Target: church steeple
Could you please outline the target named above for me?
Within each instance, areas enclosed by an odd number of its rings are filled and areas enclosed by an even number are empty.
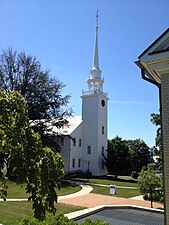
[[[96,32],[95,43],[94,58],[93,68],[91,69],[95,69],[100,70],[99,67],[99,62],[98,47],[98,12],[100,11],[97,11],[96,18]]]
[[[93,64],[87,81],[88,85],[88,91],[82,91],[82,129],[83,129],[81,134],[83,139],[83,148],[82,155],[83,167],[84,171],[89,170],[92,172],[92,175],[98,176],[107,174],[106,168],[104,166],[104,159],[103,155],[107,153],[105,151],[107,148],[107,113],[108,103],[107,105],[108,100],[107,93],[103,93],[103,85],[104,81],[101,77],[101,71],[99,67],[98,47],[98,12],[97,10],[96,19],[96,33],[94,47],[94,55]],[[90,168],[88,168],[88,164],[86,162],[90,163]]]
[[[88,80],[89,91],[94,90],[102,90],[103,79],[102,81],[101,76],[101,72],[102,72],[99,67],[99,62],[98,45],[98,15],[99,9],[96,14],[96,31],[94,52],[93,66],[90,72],[90,74]]]

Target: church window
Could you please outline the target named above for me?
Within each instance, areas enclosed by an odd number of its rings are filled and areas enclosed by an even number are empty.
[[[88,146],[87,149],[87,154],[91,154],[91,146]]]
[[[102,134],[104,134],[104,126],[102,126]]]
[[[78,166],[80,169],[81,165],[81,159],[78,159]]]
[[[61,146],[64,146],[64,139],[65,138],[61,137]]]
[[[102,169],[104,169],[105,165],[105,163],[103,159],[102,161]]]
[[[74,169],[75,165],[75,158],[73,158],[72,161],[72,166]]]
[[[102,155],[104,155],[104,146],[102,146]]]
[[[101,100],[101,104],[103,108],[105,105],[105,101],[103,100]]]
[[[82,143],[82,139],[79,139],[79,147],[81,147]]]
[[[73,144],[73,146],[76,146],[76,138],[72,138]]]

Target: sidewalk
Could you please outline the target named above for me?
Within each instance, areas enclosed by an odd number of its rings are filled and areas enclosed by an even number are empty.
[[[93,190],[93,189],[94,188],[89,185],[80,185],[82,189],[79,191],[75,193],[63,196],[59,196],[58,198],[58,202],[66,199],[71,199],[76,197],[80,197],[85,195],[89,193]]]
[[[62,196],[58,196],[58,202],[66,199],[71,199],[76,197],[80,197],[85,195],[89,193],[93,190],[93,187],[89,186],[91,185],[78,184],[81,186],[81,190],[75,193],[67,195]],[[26,198],[19,198],[15,199],[13,198],[9,198],[11,199],[6,199],[6,201],[11,201],[9,202],[18,201],[28,201],[28,199]],[[0,198],[0,201],[4,201],[4,200]]]
[[[90,193],[93,189],[90,185],[86,184],[81,184],[79,185],[83,188],[81,190],[75,193],[69,195],[61,196],[58,197],[58,202],[66,204],[70,204],[83,207],[90,208],[96,207],[102,205],[133,205],[145,207],[150,207],[150,201],[147,201],[143,200],[142,196],[137,196],[129,199],[127,198],[122,198],[114,196],[109,196],[96,194]],[[156,208],[163,208],[163,204],[159,203],[153,202],[153,207]],[[27,201],[27,199],[8,199],[5,201]],[[3,199],[0,199],[0,201],[3,201]]]
[[[93,188],[88,184],[84,184],[86,185],[81,185],[82,189],[82,190],[76,193],[70,195],[64,196],[62,196],[58,198],[58,202],[66,204],[70,204],[83,207],[90,208],[96,207],[100,205],[133,205],[145,207],[151,207],[150,201],[145,201],[141,195],[129,199],[127,198],[122,198],[114,196],[110,196],[95,194],[89,192],[91,192]],[[153,207],[156,208],[163,208],[163,204],[159,203],[153,202]],[[107,185],[98,185],[101,186],[109,186]],[[130,187],[128,188],[133,188],[131,187]],[[133,187],[134,189],[136,188],[134,187]]]
[[[150,201],[139,200],[135,199],[131,199],[123,198],[112,196],[108,196],[90,193],[82,196],[73,197],[75,198],[59,199],[58,202],[66,204],[70,204],[74,205],[88,208],[92,208],[101,205],[133,205],[145,207],[149,207],[150,209]],[[153,205],[154,208],[163,208],[163,205],[159,203],[154,202]]]

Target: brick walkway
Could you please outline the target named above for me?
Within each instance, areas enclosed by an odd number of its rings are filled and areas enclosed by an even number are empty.
[[[88,194],[71,198],[63,199],[59,199],[58,202],[68,204],[90,208],[92,208],[101,205],[133,205],[145,207],[151,207],[150,205],[150,201],[139,200],[122,198],[117,197],[113,196],[108,196],[95,194],[89,193]],[[162,208],[163,206],[162,204],[153,202],[153,207],[156,208]]]

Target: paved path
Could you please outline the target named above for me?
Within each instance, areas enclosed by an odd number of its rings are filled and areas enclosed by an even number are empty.
[[[151,207],[150,205],[150,201],[145,201],[141,195],[129,199],[127,198],[122,198],[114,196],[110,196],[95,194],[89,192],[91,192],[93,188],[89,185],[80,185],[82,186],[82,190],[76,193],[69,195],[66,196],[62,196],[58,198],[58,202],[68,204],[90,208],[96,207],[100,205],[133,205],[145,207]],[[153,207],[156,208],[163,208],[163,204],[159,203],[153,202]],[[104,186],[106,185],[101,185]]]
[[[58,201],[61,201],[67,199],[71,199],[76,197],[80,197],[85,195],[89,193],[93,190],[93,189],[94,188],[89,185],[80,185],[82,189],[79,191],[75,193],[69,195],[61,196],[58,197]]]
[[[58,201],[61,201],[67,199],[71,199],[76,197],[80,197],[85,195],[89,193],[93,190],[93,187],[89,186],[91,185],[86,185],[80,184],[81,188],[81,190],[75,193],[67,195],[61,196],[58,197]],[[25,198],[21,198],[17,199],[19,198],[15,199],[11,198],[10,199],[6,199],[6,201],[11,201],[9,202],[18,201],[26,201],[29,199]],[[4,200],[0,198],[0,201],[4,201]]]
[[[137,196],[130,199],[117,197],[115,196],[109,196],[96,194],[90,193],[93,189],[90,185],[86,184],[81,184],[82,189],[80,191],[69,195],[61,196],[58,197],[58,202],[68,204],[90,208],[96,207],[100,205],[133,205],[146,207],[150,207],[150,201],[144,201],[142,197],[143,196]],[[159,203],[155,203],[154,201],[153,206],[155,208],[163,208],[163,205]],[[7,199],[7,201],[27,201],[27,199]],[[3,199],[0,199],[0,201],[3,201]]]
[[[94,207],[101,205],[133,205],[145,207],[150,207],[150,201],[139,200],[135,199],[119,198],[120,197],[102,195],[90,193],[87,194],[82,196],[78,196],[74,198],[60,199],[58,202],[62,203],[75,205],[89,208]],[[158,203],[153,203],[153,207],[156,208],[162,208],[163,206],[162,204]]]
[[[15,198],[9,198],[11,199],[7,199],[5,200],[10,202],[23,201],[28,201],[28,198],[19,198],[15,199],[17,198],[13,199]],[[1,198],[0,197],[0,202],[4,202],[5,201]],[[1,225],[1,224],[0,223],[0,225]]]

